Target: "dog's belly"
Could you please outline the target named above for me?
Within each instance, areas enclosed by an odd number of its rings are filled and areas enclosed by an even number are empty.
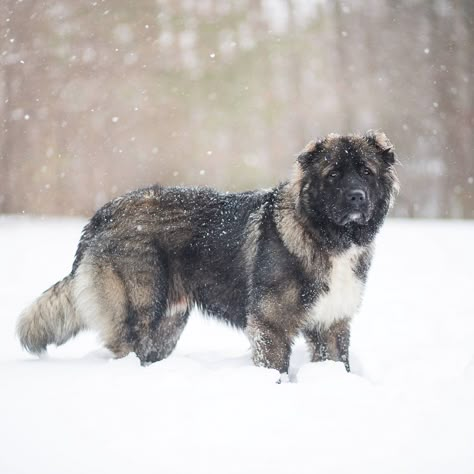
[[[332,267],[327,281],[328,283],[329,291],[320,295],[308,312],[308,325],[312,326],[317,325],[328,327],[339,319],[351,318],[355,314],[359,307],[361,302],[364,285],[354,272],[354,268],[362,251],[359,247],[354,246],[342,254],[332,259]]]

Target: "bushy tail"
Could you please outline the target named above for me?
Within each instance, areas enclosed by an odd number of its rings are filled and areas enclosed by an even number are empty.
[[[52,344],[61,345],[76,334],[85,327],[75,310],[74,305],[72,287],[72,276],[69,275],[44,292],[38,299],[22,312],[17,324],[17,334],[24,348],[33,353],[38,354],[46,350],[47,345]]]

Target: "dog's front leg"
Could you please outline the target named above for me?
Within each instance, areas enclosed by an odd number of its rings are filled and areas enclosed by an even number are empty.
[[[350,372],[349,352],[350,334],[350,319],[342,319],[327,327],[317,325],[317,326],[303,330],[303,334],[306,340],[311,353],[311,360],[314,362],[325,360],[342,361],[347,371]]]
[[[252,348],[252,357],[255,365],[276,369],[281,373],[288,373],[291,350],[292,339],[284,328],[275,325],[263,319],[255,318],[250,318],[247,327],[247,332]]]

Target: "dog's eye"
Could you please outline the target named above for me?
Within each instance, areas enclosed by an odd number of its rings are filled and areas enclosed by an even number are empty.
[[[372,175],[372,171],[369,168],[365,167],[363,169],[363,174],[366,175]]]
[[[338,176],[339,175],[338,171],[333,170],[333,172],[332,170],[329,174],[329,177],[334,178]]]

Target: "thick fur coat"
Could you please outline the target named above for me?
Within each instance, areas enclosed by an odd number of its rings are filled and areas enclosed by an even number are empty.
[[[208,314],[246,331],[252,347],[254,363],[287,373],[293,340],[300,333],[306,338],[313,361],[328,359],[342,361],[349,371],[349,348],[350,322],[359,307],[373,251],[373,241],[392,203],[397,190],[393,147],[382,132],[369,132],[365,135],[331,135],[308,145],[298,157],[292,178],[271,190],[230,194],[204,188],[170,188],[155,186],[133,192],[113,200],[101,208],[84,228],[70,275],[50,288],[22,313],[18,323],[18,333],[23,346],[31,352],[40,353],[50,344],[62,344],[84,328],[97,329],[106,347],[119,357],[134,351],[144,364],[161,360],[172,352],[187,321],[191,307],[197,306]]]

